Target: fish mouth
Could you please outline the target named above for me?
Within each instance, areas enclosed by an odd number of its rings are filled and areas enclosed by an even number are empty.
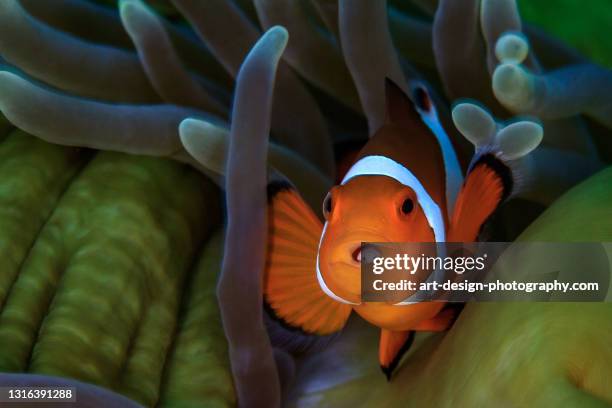
[[[381,253],[374,245],[367,243],[359,243],[352,252],[352,256],[353,264],[360,265],[363,257],[364,256],[369,259],[371,259],[381,255]]]
[[[343,264],[358,267],[360,267],[362,259],[372,259],[373,257],[380,256],[380,251],[376,249],[376,247],[364,241],[358,241],[360,242],[347,243],[341,246],[341,254],[337,256],[336,260],[332,263]],[[377,239],[377,241],[368,241],[371,242],[384,242]]]

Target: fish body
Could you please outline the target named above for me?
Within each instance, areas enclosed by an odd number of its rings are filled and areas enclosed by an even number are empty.
[[[510,169],[494,154],[484,154],[473,161],[464,182],[452,200],[448,200],[448,165],[439,139],[423,117],[423,109],[434,109],[430,103],[420,104],[420,111],[396,85],[387,80],[387,122],[366,144],[340,183],[332,188],[323,203],[323,224],[290,185],[278,185],[270,191],[269,235],[268,258],[264,283],[264,297],[272,312],[288,325],[310,334],[326,335],[341,329],[352,311],[381,329],[379,356],[381,367],[389,378],[413,340],[415,331],[438,331],[447,329],[457,315],[442,302],[422,302],[410,304],[397,304],[361,301],[361,276],[360,267],[362,242],[467,242],[475,240],[484,222],[513,189]],[[454,204],[452,214],[448,212],[449,203]]]

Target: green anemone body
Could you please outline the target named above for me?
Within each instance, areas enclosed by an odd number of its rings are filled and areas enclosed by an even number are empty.
[[[220,233],[206,245],[212,229],[217,227],[220,219],[218,190],[209,181],[187,166],[166,160],[108,152],[96,152],[47,144],[15,130],[0,145],[0,253],[3,257],[0,285],[0,371],[34,373],[73,378],[115,390],[147,406],[153,406],[163,399],[165,406],[191,406],[195,399],[217,401],[219,406],[231,404],[234,398],[225,345],[214,294],[214,284],[220,265]]]

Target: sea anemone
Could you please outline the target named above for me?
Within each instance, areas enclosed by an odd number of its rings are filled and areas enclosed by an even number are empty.
[[[184,363],[200,357],[187,344],[205,333],[196,326],[211,317],[199,309],[204,301],[192,288],[208,288],[205,294],[212,299],[211,278],[199,264],[186,276],[195,252],[216,222],[216,198],[210,180],[226,191],[227,225],[223,263],[217,291],[238,402],[246,406],[278,406],[284,393],[287,402],[303,404],[329,401],[318,393],[334,384],[368,385],[370,368],[354,362],[331,378],[312,366],[327,355],[326,368],[372,344],[371,336],[352,322],[343,341],[321,354],[297,359],[270,343],[262,310],[261,276],[265,260],[266,203],[265,186],[271,176],[290,180],[310,205],[317,209],[337,174],[336,157],[361,144],[384,123],[384,82],[390,77],[418,104],[427,100],[422,116],[432,130],[448,135],[446,150],[453,149],[459,157],[447,170],[451,190],[457,189],[475,148],[494,143],[516,162],[525,180],[518,199],[538,205],[536,212],[512,213],[511,224],[526,225],[568,189],[605,166],[598,140],[612,128],[612,72],[589,62],[556,40],[521,23],[515,0],[454,0],[399,2],[356,0],[273,1],[269,0],[156,1],[120,0],[117,11],[85,0],[1,0],[0,9],[0,133],[5,135],[12,126],[24,130],[4,141],[17,145],[30,134],[52,144],[171,159],[190,166],[206,176],[198,178],[193,171],[166,161],[104,153],[88,165],[92,150],[49,147],[45,154],[58,158],[41,172],[56,196],[37,211],[49,214],[74,174],[87,165],[89,179],[64,198],[64,213],[52,215],[62,221],[79,208],[93,208],[90,186],[112,177],[123,194],[137,188],[129,182],[139,178],[146,187],[135,201],[147,201],[146,192],[158,182],[149,175],[162,174],[153,217],[142,217],[143,222],[160,219],[169,236],[186,244],[180,249],[168,243],[168,256],[182,257],[180,261],[159,260],[182,272],[168,280],[154,265],[139,266],[157,272],[150,287],[145,274],[131,283],[164,300],[157,302],[135,292],[126,297],[138,300],[122,315],[126,323],[118,345],[108,339],[108,352],[144,351],[131,357],[113,355],[120,364],[101,373],[67,372],[70,376],[115,389],[147,405],[177,403],[182,383],[200,367]],[[447,384],[457,384],[455,371],[447,375],[440,359],[451,359],[453,347],[471,347],[465,339],[488,314],[507,320],[516,310],[505,304],[492,310],[477,306],[452,331],[433,359],[418,358],[414,366]],[[426,391],[419,401],[434,404],[440,396],[415,375],[407,372],[399,380],[390,403],[406,401],[408,392]],[[144,385],[135,380],[141,375],[152,347],[157,375]],[[1,304],[0,340],[9,339],[12,326],[1,318],[20,309]],[[559,316],[560,310],[525,306],[536,328],[542,315]],[[49,286],[32,295],[49,299],[63,273],[51,271],[48,275]],[[220,258],[222,237],[219,231],[208,243],[207,258]],[[4,370],[25,371],[32,342],[22,348],[23,360]],[[134,346],[130,337],[139,318],[148,330]],[[185,308],[181,328],[172,341],[172,318]],[[150,345],[145,340],[156,331],[168,331],[161,345]],[[165,392],[159,393],[165,354],[173,374],[164,378]],[[123,291],[129,289],[121,270],[111,277]],[[76,300],[69,312],[54,319],[69,321],[78,311]],[[513,239],[522,231],[501,229],[500,238]],[[328,382],[318,390],[312,384],[314,374]],[[472,347],[492,348],[495,343],[480,339]],[[43,371],[60,372],[52,363],[42,361]],[[79,236],[85,220],[66,231]],[[160,237],[141,237],[165,249]],[[36,347],[39,353],[57,346],[53,342]],[[209,221],[197,214],[199,207],[212,214]],[[597,323],[610,313],[593,311]],[[32,338],[39,324],[30,324],[26,331]],[[543,127],[514,116],[529,115]],[[23,273],[15,266],[6,280]],[[126,234],[136,234],[137,226],[128,224]],[[568,313],[578,316],[581,309],[567,306]],[[41,322],[44,312],[37,310],[34,321]],[[469,360],[456,358],[457,365],[468,366]],[[479,396],[470,394],[465,400],[474,404]],[[509,333],[512,329],[502,325],[498,333]],[[229,390],[220,385],[223,402]],[[513,366],[512,375],[517,376],[521,367]],[[168,319],[149,317],[158,312]],[[182,178],[174,187],[171,177]],[[37,226],[47,225],[43,215]],[[114,210],[110,200],[106,215]],[[294,374],[298,382],[287,385]]]

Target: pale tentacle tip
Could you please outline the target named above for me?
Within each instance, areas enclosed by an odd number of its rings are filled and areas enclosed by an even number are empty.
[[[119,13],[123,20],[130,17],[130,13],[136,10],[140,10],[145,5],[139,0],[119,0],[118,5]]]
[[[228,146],[228,131],[209,122],[197,119],[188,118],[179,123],[179,137],[184,148],[196,161],[209,170],[219,174],[223,174],[225,170],[226,158]]]
[[[0,101],[4,100],[3,99],[3,92],[7,91],[7,86],[9,87],[17,82],[26,80],[16,73],[10,70],[10,66],[9,69],[0,69],[0,90],[2,91],[0,94]]]
[[[529,45],[525,36],[519,32],[508,32],[501,35],[497,41],[495,47],[495,54],[498,60],[503,64],[513,64],[517,65],[522,63],[526,59],[529,52]]]
[[[287,41],[289,37],[289,34],[287,29],[283,26],[279,25],[277,25],[270,27],[265,34],[277,36],[282,40]]]
[[[460,102],[453,107],[451,115],[456,128],[461,134],[477,148],[489,144],[493,141],[497,127],[496,123],[492,116],[488,111],[476,104],[471,102]]]
[[[504,105],[520,110],[526,109],[531,101],[531,91],[530,74],[520,66],[513,64],[501,64],[494,71],[492,79],[492,90],[497,99]]]
[[[288,30],[284,27],[280,25],[276,25],[269,28],[262,36],[258,42],[265,42],[271,45],[275,49],[284,50],[287,44],[289,39],[289,35]]]
[[[118,10],[119,8],[119,15],[124,26],[130,35],[138,32],[140,27],[144,24],[149,24],[156,19],[156,12],[152,9],[146,3],[141,0],[119,0]]]
[[[188,118],[182,121],[179,125],[179,134],[181,142],[187,151],[195,157],[196,154],[201,154],[202,150],[201,148],[211,142],[216,142],[224,138],[223,135],[228,133],[227,131],[209,122],[200,119]]]
[[[12,72],[8,69],[5,69],[5,67],[2,67],[2,69],[0,69],[0,77],[2,77],[5,79],[17,76],[16,74]]]
[[[540,144],[543,139],[543,128],[541,124],[531,121],[520,121],[511,124],[500,130],[496,137],[496,143],[501,151],[508,160],[515,160],[525,156],[535,149]]]

